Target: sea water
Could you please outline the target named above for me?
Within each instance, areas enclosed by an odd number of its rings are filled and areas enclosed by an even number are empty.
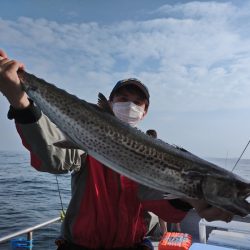
[[[55,175],[46,173],[38,172],[30,166],[29,152],[12,152],[0,151],[0,238],[4,236],[22,229],[28,228],[60,216],[60,212],[62,208],[59,195],[57,181]],[[60,229],[61,223],[58,222],[33,232],[33,250],[56,249],[54,242],[56,238],[60,235]],[[63,206],[66,210],[71,195],[70,186],[70,174],[64,174],[62,175],[57,175]],[[242,158],[239,162],[234,172],[235,173],[250,181],[250,160]],[[237,159],[207,159],[231,171]],[[10,241],[5,243],[0,243],[0,250],[5,250],[10,249]],[[27,236],[23,235],[24,239]]]
[[[29,152],[0,152],[0,238],[4,236],[22,229],[34,226],[59,216],[62,209],[58,189],[57,181],[55,175],[36,171],[35,169],[30,166]],[[59,236],[61,223],[57,222],[33,232],[33,249],[37,250],[52,249],[56,249],[54,242],[57,237]],[[58,182],[64,208],[67,208],[71,193],[70,188],[70,174],[66,174],[62,175],[57,175]],[[0,243],[0,250],[5,250],[10,249],[10,242],[5,243]],[[26,239],[26,234],[22,236]]]

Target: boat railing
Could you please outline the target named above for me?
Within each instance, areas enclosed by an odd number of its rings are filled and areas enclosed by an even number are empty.
[[[204,219],[201,219],[199,222],[199,235],[200,241],[201,243],[205,243],[207,242],[206,227],[212,227],[219,228],[227,230],[236,232],[240,232],[250,234],[250,215],[248,215],[244,218],[247,220],[243,221],[233,220],[231,222],[217,221],[213,221],[209,222]]]
[[[2,243],[11,239],[18,236],[22,235],[27,234],[27,240],[30,241],[33,239],[33,232],[36,230],[51,224],[56,222],[61,221],[62,218],[61,217],[57,217],[52,219],[37,225],[12,233],[2,237],[0,235],[0,243]]]

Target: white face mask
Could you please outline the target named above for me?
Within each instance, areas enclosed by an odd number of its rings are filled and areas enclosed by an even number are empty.
[[[136,126],[138,123],[143,117],[144,112],[144,108],[137,105],[132,102],[116,102],[112,104],[113,111],[116,117],[132,126],[132,127],[136,127]]]

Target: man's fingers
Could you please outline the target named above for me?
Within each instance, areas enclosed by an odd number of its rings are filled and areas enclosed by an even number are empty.
[[[229,212],[213,206],[209,205],[206,201],[202,200],[189,200],[190,204],[192,204],[195,209],[201,218],[205,218],[208,221],[221,220],[226,222],[230,222],[232,220],[233,216],[233,214]]]
[[[6,53],[1,49],[0,50],[0,57],[4,58],[7,58],[8,57]],[[0,59],[1,61],[1,58]]]
[[[204,218],[208,221],[215,220],[219,219],[221,212],[219,209],[213,207],[210,207],[206,208],[199,212],[199,215],[203,218]]]
[[[206,219],[207,221],[220,220],[227,222],[230,222],[232,220],[233,216],[233,214],[220,209],[215,207],[210,207],[205,209],[199,213],[201,217]]]
[[[8,62],[11,61],[7,58],[0,57],[0,66],[4,65]]]
[[[21,68],[24,68],[24,64],[18,61],[12,60],[7,63],[6,64],[6,69],[14,70],[16,71]]]
[[[204,200],[189,199],[185,199],[185,201],[192,205],[199,214],[200,212],[201,211],[202,211],[209,207],[212,207]]]
[[[14,60],[4,59],[0,61],[0,66],[2,66],[2,70],[5,70],[6,72],[8,71],[13,72],[11,71],[16,71],[17,73],[18,69],[24,69],[24,64],[20,62]]]
[[[11,67],[11,69],[17,71],[19,69],[25,70],[24,69],[24,64],[20,62],[13,60],[8,59],[7,55],[4,51],[0,49],[0,66],[3,66],[6,70],[7,66],[8,68]]]

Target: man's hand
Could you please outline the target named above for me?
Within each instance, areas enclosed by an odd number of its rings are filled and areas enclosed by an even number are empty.
[[[187,202],[194,207],[196,211],[201,218],[205,218],[208,221],[221,220],[226,222],[230,222],[232,219],[234,215],[234,214],[216,207],[214,207],[208,204],[206,201],[202,200],[189,199],[185,199],[186,203]]]
[[[29,105],[29,101],[27,96],[25,92],[22,90],[19,78],[18,79],[17,71],[20,69],[24,69],[24,65],[20,62],[13,60],[8,59],[7,55],[4,51],[0,49],[0,90],[14,108],[21,109],[25,108]]]

